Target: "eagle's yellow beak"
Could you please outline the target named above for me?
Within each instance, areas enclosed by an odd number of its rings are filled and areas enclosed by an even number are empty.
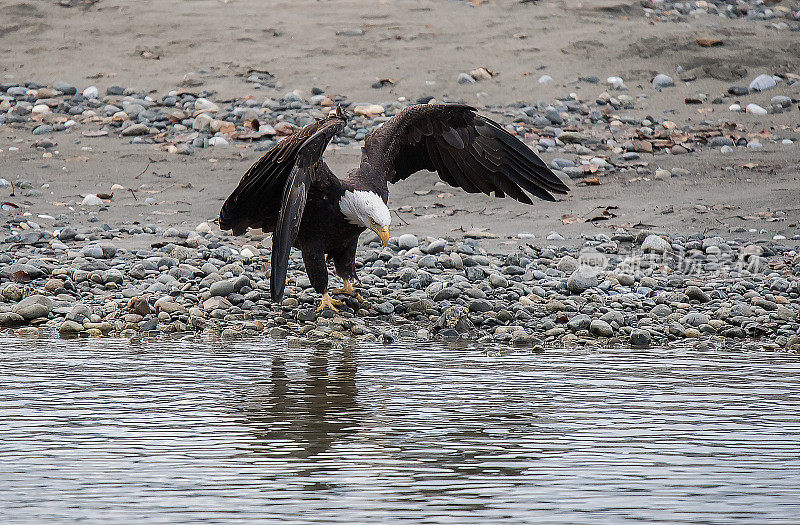
[[[383,246],[387,246],[390,238],[388,226],[375,226],[372,230],[378,235],[382,242]]]

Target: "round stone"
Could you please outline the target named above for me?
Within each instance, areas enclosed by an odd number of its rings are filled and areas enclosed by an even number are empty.
[[[695,312],[691,312],[691,313],[684,315],[680,320],[681,323],[686,326],[697,327],[701,325],[709,323],[709,318],[706,314]]]
[[[95,194],[87,194],[82,201],[82,206],[103,206],[104,202]]]
[[[427,254],[434,255],[444,251],[446,245],[446,241],[442,239],[438,239],[433,241],[427,246],[426,250]]]
[[[630,344],[635,347],[647,347],[650,345],[651,339],[650,333],[648,331],[639,329],[635,329],[631,331],[630,338]]]
[[[558,270],[566,274],[569,274],[575,271],[578,267],[578,261],[573,257],[569,255],[566,255],[559,261],[556,267]]]
[[[660,236],[651,234],[647,236],[644,240],[642,244],[642,249],[644,252],[663,253],[670,249],[670,243],[661,237]]]
[[[415,248],[420,244],[416,236],[412,234],[402,234],[398,239],[398,245],[400,249],[408,250],[414,248]]]
[[[89,99],[94,99],[98,97],[99,95],[99,91],[97,87],[93,86],[88,86],[82,93],[83,97]]]
[[[749,85],[749,89],[752,91],[764,91],[773,88],[778,84],[772,75],[762,74],[756,77]]]
[[[508,286],[508,280],[503,276],[497,273],[489,275],[489,281],[492,286],[496,288],[504,288]]]
[[[19,301],[12,309],[12,312],[17,314],[28,320],[34,319],[47,316],[53,310],[53,303],[48,297],[40,295],[33,295]]]
[[[76,334],[84,330],[84,326],[80,323],[76,321],[70,320],[66,320],[59,326],[59,332],[62,334]]]
[[[590,333],[598,336],[605,337],[609,337],[613,335],[614,331],[610,324],[602,320],[596,319],[591,321],[589,328]]]
[[[215,282],[211,285],[209,291],[212,297],[218,296],[225,297],[235,292],[235,285],[234,281],[230,280],[224,280]]]
[[[591,317],[585,314],[577,314],[570,319],[567,324],[567,327],[574,332],[581,330],[589,329],[592,321]]]
[[[672,87],[675,85],[673,79],[669,76],[665,74],[658,74],[653,78],[652,83],[654,88],[658,89],[668,87]]]
[[[581,265],[571,274],[567,281],[566,286],[569,291],[574,294],[579,294],[588,289],[595,287],[599,284],[597,275],[595,271],[592,267]]]
[[[380,313],[384,315],[388,315],[393,313],[395,309],[394,305],[390,302],[386,301],[379,304],[374,307]]]

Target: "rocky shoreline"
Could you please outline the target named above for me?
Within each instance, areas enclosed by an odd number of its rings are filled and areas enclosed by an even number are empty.
[[[403,97],[379,103],[354,102],[341,95],[329,95],[314,87],[309,95],[298,89],[260,99],[252,96],[216,102],[212,92],[183,87],[161,96],[120,86],[109,86],[103,95],[93,84],[80,91],[74,86],[60,81],[50,86],[31,81],[0,82],[0,125],[31,132],[33,136],[30,146],[44,151],[47,158],[58,155],[58,137],[90,140],[97,137],[117,136],[135,145],[150,144],[170,153],[189,155],[202,148],[253,147],[257,151],[266,151],[280,139],[323,117],[337,104],[350,109],[353,118],[334,144],[362,143],[367,133],[410,104],[436,101],[432,95],[413,100]],[[760,74],[746,86],[732,84],[724,94],[695,93],[684,100],[687,105],[707,105],[703,112],[713,110],[713,105],[727,105],[725,116],[677,122],[665,117],[636,115],[646,108],[647,99],[676,86],[670,75],[658,74],[652,80],[653,94],[630,95],[622,77],[612,76],[604,80],[594,76],[577,78],[573,84],[593,87],[597,94],[595,100],[583,100],[575,93],[565,93],[555,102],[521,102],[503,106],[489,105],[481,109],[540,152],[560,155],[549,164],[556,173],[592,185],[599,176],[618,173],[658,177],[682,176],[689,173],[656,173],[643,156],[685,154],[710,148],[729,155],[736,147],[758,149],[768,142],[785,147],[796,146],[797,130],[785,125],[774,131],[752,132],[749,121],[735,116],[744,113],[770,121],[778,114],[796,112],[797,98],[783,93],[770,96],[765,92],[779,88],[794,95],[800,88],[800,77],[792,74]],[[275,79],[269,73],[254,71],[246,79],[250,87],[276,89]],[[490,73],[483,68],[458,76],[458,82],[478,82]],[[539,83],[553,82],[549,75],[541,75]],[[0,186],[11,184],[7,179],[1,179]],[[8,151],[18,151],[19,147],[11,146]]]
[[[348,341],[392,341],[398,338],[514,344],[540,349],[556,345],[617,345],[644,347],[684,340],[715,344],[750,341],[766,349],[800,351],[800,259],[796,239],[745,245],[734,240],[699,235],[669,238],[642,231],[588,236],[580,250],[560,246],[557,232],[547,236],[552,245],[542,248],[527,244],[508,255],[489,254],[481,246],[482,232],[469,232],[462,238],[419,239],[409,234],[393,237],[385,249],[372,234],[364,236],[357,262],[362,300],[343,296],[346,305],[336,311],[316,312],[319,299],[302,270],[302,260],[294,253],[285,299],[278,305],[269,300],[269,270],[264,245],[269,245],[270,237],[243,239],[223,236],[208,223],[200,223],[194,231],[140,227],[76,229],[65,227],[53,232],[31,231],[16,235],[0,258],[0,277],[5,283],[0,290],[0,325],[23,337],[49,332],[66,337],[118,335],[128,337],[152,334],[199,332],[205,336],[228,338],[265,334],[273,338],[324,346],[343,344]],[[138,237],[151,247],[131,251],[117,247],[117,239]]]
[[[350,298],[340,312],[316,312],[317,299],[294,253],[286,298],[279,306],[268,301],[268,237],[230,238],[206,221],[194,228],[146,223],[100,224],[96,211],[114,205],[113,191],[127,192],[121,184],[66,204],[73,211],[56,217],[32,213],[47,187],[37,188],[23,178],[0,183],[26,198],[22,208],[10,202],[3,204],[7,250],[0,257],[0,325],[26,336],[49,330],[64,337],[197,332],[229,338],[261,333],[274,337],[331,345],[347,340],[390,341],[400,337],[506,343],[529,346],[604,344],[650,346],[682,340],[758,342],[762,347],[800,351],[798,236],[777,235],[760,242],[702,234],[668,237],[636,226],[607,233],[585,234],[580,248],[566,246],[560,234],[552,232],[537,246],[526,243],[533,235],[519,233],[514,254],[489,254],[480,241],[492,236],[483,230],[452,237],[419,239],[408,234],[393,238],[386,249],[367,236],[357,258],[363,302]],[[314,89],[309,97],[293,90],[278,98],[213,101],[213,93],[179,89],[160,97],[113,85],[102,95],[94,85],[84,89],[58,82],[49,87],[31,82],[0,84],[0,126],[26,132],[44,158],[59,157],[57,137],[84,139],[109,135],[186,156],[201,148],[243,147],[263,151],[339,103],[350,108],[355,118],[334,144],[358,144],[369,131],[411,102],[402,97],[384,104],[356,103]],[[773,133],[754,134],[726,119],[675,123],[665,118],[629,116],[643,98],[628,96],[622,78],[611,77],[595,101],[581,101],[569,94],[556,103],[517,104],[483,108],[542,154],[559,155],[549,163],[558,174],[592,185],[599,176],[629,172],[655,180],[686,175],[685,170],[654,169],[641,155],[679,155],[702,149],[760,148],[766,140],[783,147],[796,145],[796,132],[787,127]],[[744,87],[716,98],[757,96],[781,83],[797,91],[798,78],[763,75]],[[775,94],[763,115],[795,112],[796,99]],[[273,77],[263,72],[253,72],[246,81],[263,88],[275,88]],[[652,89],[668,89],[673,80],[659,74]],[[88,214],[91,226],[74,226],[71,217]],[[591,86],[601,79],[580,79]],[[144,185],[129,192],[148,191]]]

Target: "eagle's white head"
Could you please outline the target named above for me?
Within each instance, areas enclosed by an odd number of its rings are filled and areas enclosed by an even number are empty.
[[[352,224],[369,228],[377,234],[385,246],[389,243],[389,227],[391,220],[390,211],[379,195],[371,191],[357,190],[347,190],[339,201],[340,210]]]

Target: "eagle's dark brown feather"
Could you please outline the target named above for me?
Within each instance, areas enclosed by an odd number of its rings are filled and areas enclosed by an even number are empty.
[[[533,204],[528,194],[547,200],[555,200],[553,194],[565,194],[570,190],[526,145],[495,122],[476,113],[474,108],[461,104],[427,104],[407,107],[366,138],[363,154],[370,166],[384,175],[387,182],[395,183],[422,169],[436,171],[443,181],[472,193],[483,192],[501,197],[507,195],[524,203]]]
[[[321,161],[325,149],[331,138],[343,128],[343,123],[334,123],[333,125],[321,126],[319,130],[303,142],[298,149],[293,167],[285,184],[280,208],[273,235],[271,263],[271,277],[270,284],[272,301],[279,301],[283,294],[291,249],[297,239],[310,188],[314,183],[315,165]]]
[[[278,143],[250,167],[241,180],[237,187],[226,200],[220,212],[220,228],[224,230],[231,229],[234,235],[244,233],[248,227],[261,228],[269,232],[274,229],[282,203],[286,182],[295,164],[299,152],[305,141],[315,134],[321,131],[330,139],[344,127],[346,121],[340,117],[332,116],[303,128],[298,132]],[[321,155],[311,166],[312,173],[326,174],[331,172],[321,159]]]
[[[291,246],[301,249],[307,275],[314,289],[321,293],[327,289],[328,279],[326,257],[333,260],[338,276],[351,281],[355,279],[355,256],[358,237],[367,227],[347,219],[340,208],[341,199],[349,191],[372,191],[388,202],[388,184],[400,181],[421,170],[437,171],[443,181],[472,193],[480,192],[501,197],[507,195],[524,203],[532,204],[531,195],[547,200],[554,200],[553,194],[567,193],[568,189],[527,146],[492,120],[477,114],[472,107],[461,104],[410,105],[366,137],[360,166],[339,180],[322,160],[323,152],[332,137],[346,126],[346,115],[339,108],[334,115],[309,126],[278,144],[252,165],[220,211],[220,227],[241,235],[249,226],[273,232],[271,290],[272,300],[279,301],[284,291]]]

